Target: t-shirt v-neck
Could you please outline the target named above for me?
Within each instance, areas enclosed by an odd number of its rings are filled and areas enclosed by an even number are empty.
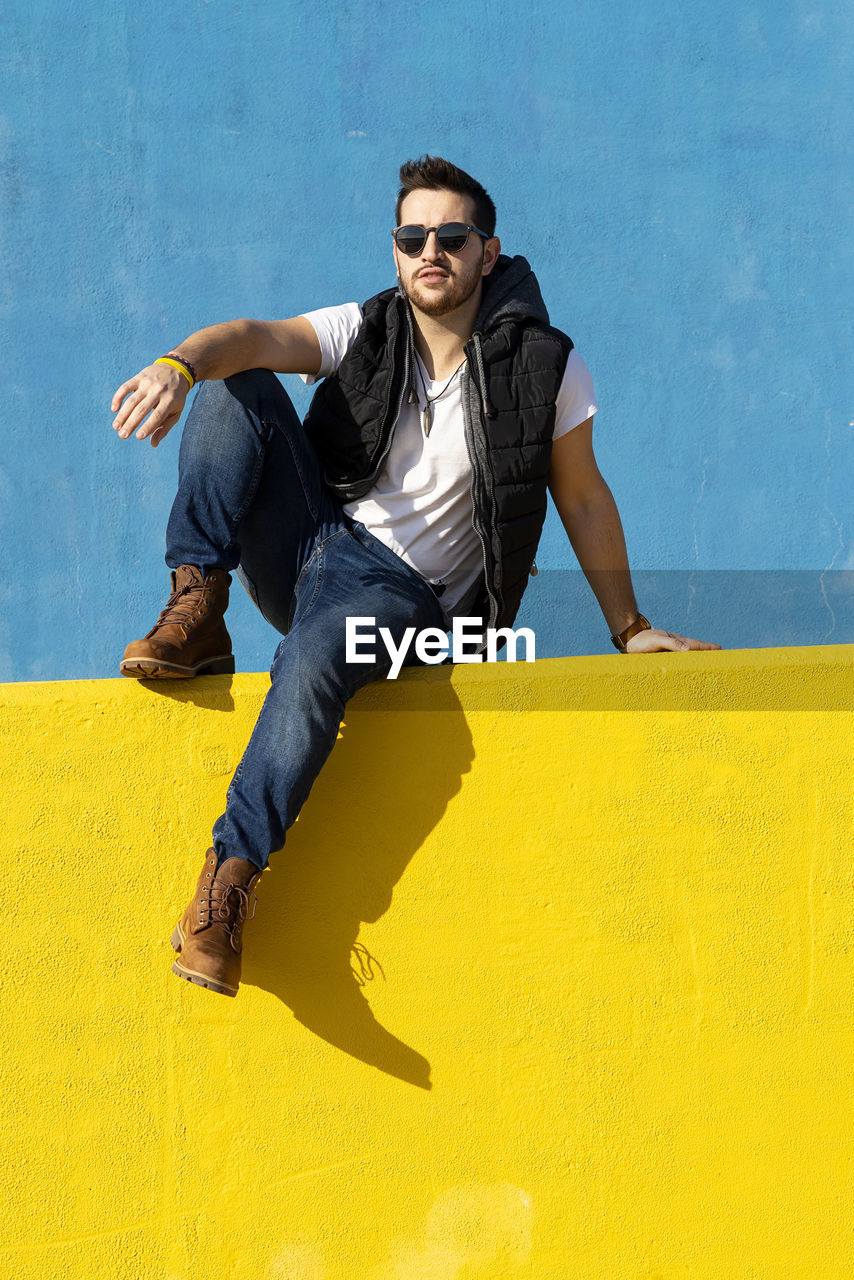
[[[472,522],[471,470],[465,436],[461,391],[462,368],[451,379],[431,380],[419,356],[418,403],[404,403],[386,460],[369,495],[343,506],[349,517],[359,520],[430,582],[446,586],[440,602],[451,616],[477,580],[482,566],[482,550]],[[425,402],[424,391],[432,403],[432,423],[428,436],[423,430],[421,408]]]

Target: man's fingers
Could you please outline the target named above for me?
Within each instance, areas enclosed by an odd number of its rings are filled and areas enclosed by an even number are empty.
[[[154,410],[136,433],[137,438],[141,440],[158,435],[158,440],[151,439],[153,444],[157,444],[179,419],[182,414],[186,397],[182,396],[176,397],[171,395],[159,399]]]
[[[130,397],[125,407],[126,414],[118,432],[121,438],[126,438],[136,431],[145,418],[157,404],[157,396],[150,391],[146,392],[140,390]]]
[[[113,424],[114,428],[123,436],[128,435],[131,429],[129,424],[134,412],[146,397],[147,393],[143,388],[138,387],[128,394],[117,414]]]
[[[112,425],[115,430],[120,430],[134,406],[144,394],[137,381],[133,380],[117,392],[113,402],[116,415]]]
[[[163,404],[154,399],[148,403],[140,406],[141,414],[144,419],[135,431],[136,439],[145,440],[155,431],[159,428],[170,414],[171,406]]]
[[[684,649],[688,647],[684,639],[676,634],[659,629],[650,628],[640,631],[628,641],[626,648],[627,653],[648,653]]]
[[[657,643],[656,647],[660,651],[679,651],[688,649],[690,647],[686,639],[675,633],[667,632],[655,632]]]
[[[145,439],[162,430],[157,442],[182,414],[188,388],[186,378],[166,366],[150,366],[120,386],[113,398],[112,407],[115,416],[112,426],[123,440],[135,432],[138,439]]]
[[[681,648],[692,650],[721,650],[721,645],[711,642],[706,642],[696,639],[679,636],[675,636],[681,643]],[[667,633],[670,635],[675,635],[675,633]]]
[[[659,629],[650,629],[639,632],[630,639],[627,646],[627,653],[648,653],[666,651],[710,650],[718,650],[722,647],[716,643],[702,641]]]
[[[162,440],[176,423],[180,417],[180,411],[171,413],[161,424],[161,425],[151,432],[150,438],[150,442],[153,447],[157,447]]]
[[[138,381],[134,378],[124,383],[118,388],[113,397],[111,403],[111,412],[116,413],[125,397],[128,393],[136,388]]]

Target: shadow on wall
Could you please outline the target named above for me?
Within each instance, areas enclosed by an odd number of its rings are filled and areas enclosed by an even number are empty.
[[[139,685],[147,691],[170,699],[175,703],[192,705],[207,710],[222,712],[234,712],[235,705],[231,690],[233,675],[203,676],[191,680],[140,680]]]
[[[276,995],[308,1029],[332,1045],[385,1072],[425,1089],[430,1089],[430,1064],[416,1049],[401,1042],[377,1022],[361,990],[381,969],[356,941],[361,922],[376,922],[389,908],[395,886],[456,793],[474,757],[472,737],[447,671],[444,675],[441,718],[441,752],[433,751],[425,732],[425,713],[375,711],[343,725],[341,736],[283,849],[271,859],[271,868],[260,884],[261,909],[250,928],[243,979]]]
[[[440,820],[474,757],[473,739],[451,681],[451,666],[430,671],[428,689],[396,711],[370,710],[372,691],[366,688],[350,703],[361,712],[351,724],[345,719],[335,747],[282,850],[275,854],[259,886],[261,911],[249,929],[241,981],[268,990],[287,1005],[301,1023],[330,1044],[383,1071],[425,1089],[430,1089],[430,1064],[419,1052],[391,1035],[375,1019],[361,989],[383,969],[356,940],[361,922],[375,923],[390,906],[394,889],[411,859]],[[234,710],[230,676],[190,681],[144,681],[144,688],[174,701],[226,712]],[[430,714],[441,717],[441,752],[433,751],[423,731]]]

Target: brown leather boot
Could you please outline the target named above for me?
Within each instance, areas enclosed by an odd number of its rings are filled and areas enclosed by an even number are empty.
[[[198,567],[182,564],[171,575],[172,593],[157,622],[145,637],[128,645],[120,669],[121,675],[143,679],[188,678],[201,674],[233,673],[235,669],[231,641],[223,619],[227,607],[231,577],[224,569],[214,569],[203,579]]]
[[[226,858],[217,869],[217,853],[210,849],[193,898],[173,932],[170,945],[179,953],[172,966],[172,971],[182,978],[228,996],[236,996],[240,982],[242,945],[241,932],[244,921],[253,917],[256,898],[253,889],[262,873],[254,863],[238,857]]]

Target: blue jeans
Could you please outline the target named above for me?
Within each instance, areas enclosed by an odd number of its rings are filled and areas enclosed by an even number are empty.
[[[219,859],[237,855],[265,868],[270,853],[279,848],[335,743],[346,703],[360,687],[387,674],[392,663],[381,639],[375,644],[376,662],[350,665],[345,660],[345,621],[348,616],[372,616],[399,641],[406,628],[447,627],[440,603],[427,582],[358,523],[349,519],[323,482],[322,471],[291,402],[274,373],[254,370],[200,386],[184,429],[179,458],[179,486],[167,529],[167,565],[194,564],[206,575],[214,567],[236,572],[264,617],[283,634],[271,667],[272,683],[248,745],[228,789],[225,811],[213,828],[213,843]],[[419,665],[412,649],[406,665]]]

